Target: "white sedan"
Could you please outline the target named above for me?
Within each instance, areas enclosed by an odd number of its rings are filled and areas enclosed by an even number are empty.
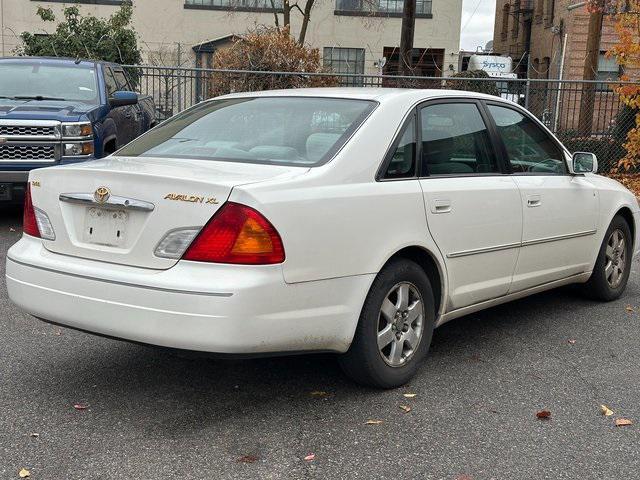
[[[434,328],[456,317],[562,285],[582,282],[585,293],[600,300],[618,299],[627,285],[633,252],[638,245],[639,206],[633,194],[613,180],[596,175],[597,161],[591,153],[571,154],[539,121],[518,105],[496,97],[456,90],[350,89],[307,89],[235,94],[204,102],[175,116],[106,159],[32,171],[24,218],[24,237],[7,252],[6,277],[9,296],[23,310],[46,321],[106,336],[181,349],[248,355],[319,351],[337,352],[344,370],[358,382],[388,388],[407,383],[427,353]]]

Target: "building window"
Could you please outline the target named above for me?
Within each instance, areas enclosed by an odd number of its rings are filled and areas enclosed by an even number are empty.
[[[537,23],[541,23],[544,15],[544,4],[545,0],[535,0],[535,12],[534,10],[535,18],[535,22]]]
[[[517,39],[519,35],[520,21],[520,0],[514,0],[514,23],[512,29],[512,38]]]
[[[334,15],[378,16],[389,17],[401,17],[403,12],[404,0],[336,0]],[[416,0],[416,18],[432,18],[432,0]]]
[[[503,39],[506,39],[508,31],[509,25],[510,6],[508,3],[504,5],[503,9],[502,26],[501,35]]]
[[[365,49],[361,48],[351,48],[325,47],[323,51],[323,65],[335,73],[354,74],[364,74],[365,60]],[[359,86],[363,84],[363,77],[344,77],[340,79],[342,85],[355,86]]]
[[[620,67],[617,62],[615,57],[607,57],[606,51],[601,51],[599,55],[598,64],[598,70],[596,74],[596,80],[605,81],[618,81],[621,75]],[[601,91],[608,91],[611,89],[609,84],[599,83],[596,86],[596,90]]]
[[[184,8],[222,10],[228,11],[230,10],[245,11],[273,11],[273,7],[275,6],[276,10],[282,10],[283,4],[283,0],[185,0]]]
[[[554,22],[555,6],[555,0],[546,0],[545,24],[546,27],[550,27],[553,26]]]

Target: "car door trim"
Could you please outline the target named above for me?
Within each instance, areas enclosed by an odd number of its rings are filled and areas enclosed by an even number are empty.
[[[597,229],[585,231],[542,238],[521,242],[516,242],[512,243],[461,251],[456,252],[452,252],[446,255],[447,258],[457,258],[474,255],[499,251],[530,246],[564,240],[593,235],[597,233]]]
[[[447,258],[457,258],[479,254],[499,251],[516,248],[520,248],[522,246],[521,242],[515,242],[513,243],[505,244],[479,248],[454,252],[447,254]]]
[[[530,240],[522,242],[523,247],[564,240],[576,238],[593,235],[597,234],[597,229],[596,229],[568,234],[559,235],[553,236]]]

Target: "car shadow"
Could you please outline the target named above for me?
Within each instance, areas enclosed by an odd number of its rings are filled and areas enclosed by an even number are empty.
[[[169,350],[104,339],[97,344],[94,338],[68,338],[69,343],[79,340],[80,346],[62,357],[63,361],[57,363],[42,388],[46,388],[52,396],[67,397],[71,391],[92,404],[99,402],[104,409],[122,413],[123,402],[144,402],[152,416],[161,409],[165,415],[171,410],[173,418],[180,415],[179,427],[171,420],[171,428],[196,428],[205,415],[208,423],[225,421],[229,413],[241,414],[249,408],[254,415],[257,409],[267,414],[270,408],[286,405],[290,408],[308,408],[319,400],[332,399],[339,402],[386,393],[356,385],[342,374],[332,354],[316,354],[241,360],[219,359],[195,356],[188,359]],[[442,369],[454,371],[485,349],[496,349],[496,343],[509,342],[514,331],[539,327],[538,323],[549,317],[547,312],[587,309],[594,304],[573,294],[570,288],[563,288],[493,308],[449,322],[436,330],[429,358],[409,387],[428,382],[431,375],[442,374]],[[71,335],[85,335],[75,332]]]

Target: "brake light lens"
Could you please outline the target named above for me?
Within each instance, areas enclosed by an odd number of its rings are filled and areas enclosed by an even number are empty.
[[[23,232],[28,235],[39,238],[41,238],[40,232],[38,228],[35,212],[32,201],[31,194],[31,189],[28,183],[25,194],[23,214]]]
[[[284,249],[281,238],[273,225],[261,214],[253,208],[232,202],[228,202],[209,220],[189,247],[182,258],[186,260],[205,262],[237,264],[260,265],[283,263],[285,257]]]

